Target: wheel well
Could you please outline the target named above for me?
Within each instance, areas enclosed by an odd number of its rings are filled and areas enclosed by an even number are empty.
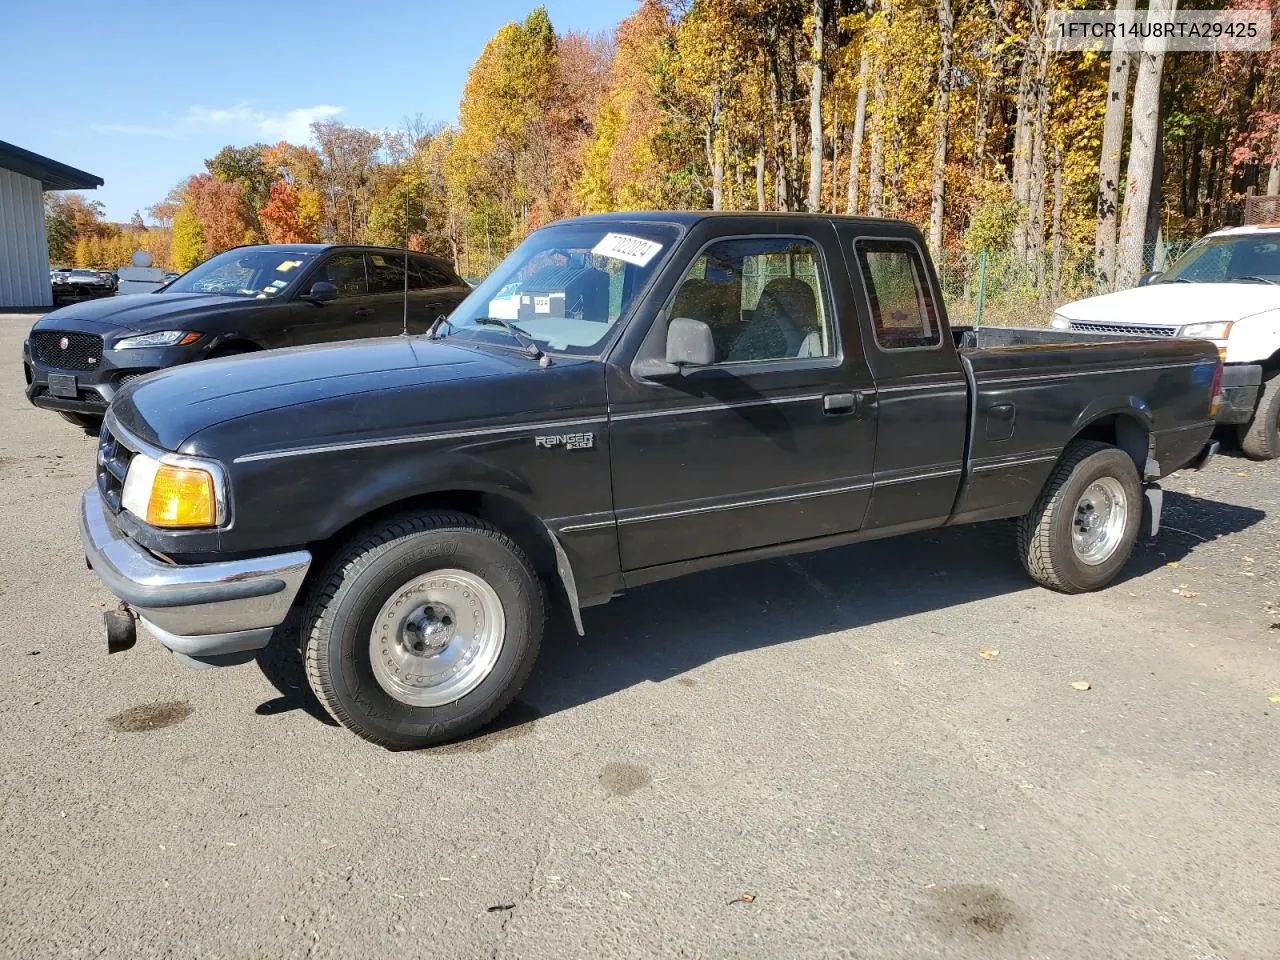
[[[330,557],[359,531],[401,514],[431,510],[453,510],[485,520],[504,532],[525,552],[548,591],[568,602],[558,574],[555,549],[545,525],[534,515],[512,498],[475,491],[459,490],[430,493],[389,504],[353,520],[324,540],[309,545],[313,558],[310,573],[315,574],[326,565]]]
[[[241,338],[230,338],[222,341],[208,353],[210,358],[226,356],[260,351],[262,348],[256,343],[250,340]]]
[[[1278,350],[1269,357],[1261,362],[1264,380],[1269,379],[1280,372],[1280,350]]]
[[[1122,414],[1111,414],[1093,421],[1076,433],[1072,440],[1092,440],[1116,446],[1128,454],[1133,461],[1140,477],[1144,476],[1144,469],[1150,454],[1150,433],[1145,424],[1135,417]]]

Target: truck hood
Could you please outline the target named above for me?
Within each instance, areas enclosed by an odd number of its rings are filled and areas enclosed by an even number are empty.
[[[1280,285],[1235,282],[1231,283],[1158,283],[1076,301],[1060,307],[1056,312],[1069,320],[1090,322],[1179,325],[1215,321],[1235,321],[1263,312],[1280,309]]]
[[[538,366],[519,354],[470,348],[419,338],[395,337],[277,350],[205,361],[168,369],[127,385],[116,396],[110,408],[122,427],[165,450],[199,452],[184,444],[202,430],[240,418],[262,418],[273,411],[271,437],[255,438],[252,428],[241,433],[241,439],[269,443],[282,439],[273,435],[284,423],[286,440],[307,432],[308,414],[322,403],[329,414],[350,415],[354,430],[375,418],[394,424],[405,417],[418,424],[446,419],[451,411],[444,404],[427,407],[408,399],[429,387],[457,380],[475,381]]]
[[[51,312],[35,323],[34,330],[76,330],[102,333],[111,330],[145,332],[183,328],[183,319],[245,305],[261,305],[261,301],[252,300],[241,297],[194,293],[122,295],[70,305]]]

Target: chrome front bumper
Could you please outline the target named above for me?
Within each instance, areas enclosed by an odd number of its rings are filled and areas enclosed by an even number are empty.
[[[87,561],[109,591],[133,608],[152,634],[172,652],[198,660],[244,653],[266,647],[274,628],[283,622],[301,587],[311,562],[311,554],[304,550],[249,559],[187,565],[166,564],[120,533],[111,519],[96,485],[83,493],[81,515],[81,536]]]

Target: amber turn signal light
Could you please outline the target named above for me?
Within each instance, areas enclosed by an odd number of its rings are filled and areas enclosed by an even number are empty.
[[[216,525],[216,501],[213,476],[205,470],[177,466],[161,463],[155,475],[148,503],[146,523],[160,527],[203,527]]]

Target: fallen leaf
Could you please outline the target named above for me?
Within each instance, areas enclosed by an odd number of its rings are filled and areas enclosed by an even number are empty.
[[[1197,493],[1197,489],[1193,487],[1194,488],[1188,488],[1186,492],[1189,495],[1194,495]]]
[[[1199,596],[1198,592],[1188,589],[1186,585],[1181,585],[1175,592],[1180,596],[1184,598],[1193,598]]]
[[[1180,566],[1180,562],[1176,561],[1167,563],[1167,566],[1171,568],[1177,568]]]
[[[499,904],[487,907],[487,912],[493,912],[508,911],[514,909],[515,903],[510,904]]]
[[[1269,698],[1270,702],[1276,703],[1280,704],[1280,695],[1274,695]]]
[[[1081,691],[1086,691],[1091,689],[1091,684],[1086,681],[1073,681],[1070,685],[1074,690]]]
[[[991,660],[997,658],[1000,653],[999,649],[989,648],[985,648],[978,651],[979,656],[986,660]]]
[[[728,905],[732,905],[738,903],[748,904],[753,903],[755,899],[755,895],[750,893],[744,893],[739,897],[728,902]]]
[[[1244,471],[1239,471],[1241,472],[1237,472],[1237,476],[1240,477],[1245,478],[1249,477],[1249,473]]]

